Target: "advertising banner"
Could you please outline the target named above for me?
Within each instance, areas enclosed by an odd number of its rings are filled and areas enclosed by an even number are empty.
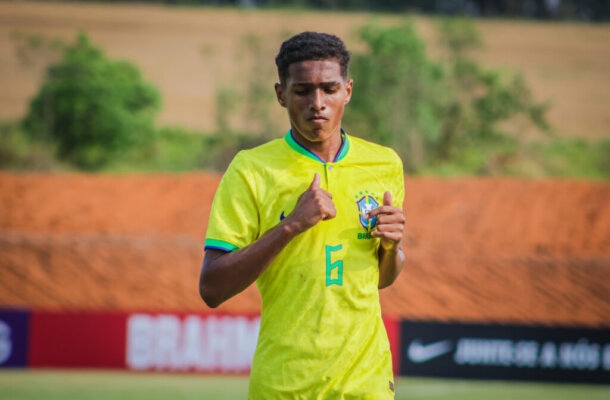
[[[125,362],[125,329],[127,314],[120,312],[103,312],[33,311],[31,315],[30,367],[92,368],[124,368]]]
[[[470,324],[402,321],[402,334],[401,375],[437,377],[513,380],[526,380],[591,383],[610,383],[610,330],[566,327],[552,327]]]
[[[29,312],[25,310],[18,310],[0,309],[0,368],[21,368],[27,366],[27,347],[29,335]]]
[[[127,325],[126,363],[128,369],[142,371],[193,371],[211,373],[249,373],[260,327],[260,317],[239,315],[201,315],[155,314],[139,313],[129,315]],[[396,319],[384,318],[394,358],[394,372],[399,373],[400,325]]]
[[[167,314],[135,313],[128,316],[126,330],[126,367],[131,370],[144,371],[167,371],[182,372],[187,371],[217,373],[246,373],[250,371],[252,358],[256,345],[260,323],[260,316],[176,314]]]
[[[391,317],[383,317],[383,321],[385,326],[389,341],[390,345],[390,349],[392,354],[393,368],[393,372],[395,375],[399,375],[400,371],[401,338],[400,332],[401,326],[399,320]]]
[[[260,315],[235,315],[143,312],[139,313],[86,311],[33,311],[31,317],[29,367],[89,368],[112,368],[139,371],[191,372],[235,374],[249,373],[260,327]],[[400,367],[400,322],[392,318],[384,318],[394,361],[394,372],[398,374]],[[20,365],[25,365],[26,358],[23,354]],[[25,321],[23,327],[19,332],[27,332]],[[20,333],[16,336],[26,338],[26,333]]]

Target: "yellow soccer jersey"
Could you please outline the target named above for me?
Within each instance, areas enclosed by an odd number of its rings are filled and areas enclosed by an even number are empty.
[[[314,154],[297,143],[289,131],[283,139],[276,139],[256,148],[239,152],[222,178],[213,202],[205,243],[205,247],[233,251],[249,245],[293,211],[299,197],[310,185],[316,172],[320,175],[322,188],[331,193],[337,212],[335,219],[323,221],[295,238],[277,257],[256,282],[262,298],[261,327],[251,373],[249,399],[394,399],[392,364],[388,338],[382,321],[378,290],[378,239],[369,235],[377,221],[364,219],[364,213],[382,204],[385,190],[391,192],[394,205],[402,208],[404,196],[404,181],[401,159],[391,149],[343,134],[343,145],[334,162],[325,163]]]

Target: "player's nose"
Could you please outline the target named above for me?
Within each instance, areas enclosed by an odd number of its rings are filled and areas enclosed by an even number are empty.
[[[320,89],[317,89],[312,92],[311,101],[311,108],[316,111],[317,111],[321,110],[325,108],[325,100],[324,95]]]

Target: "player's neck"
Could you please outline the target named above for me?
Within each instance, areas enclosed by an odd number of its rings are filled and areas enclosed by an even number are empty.
[[[340,151],[343,143],[343,135],[340,131],[326,139],[321,141],[314,141],[316,142],[307,141],[297,135],[293,135],[294,138],[299,144],[313,153],[325,163],[335,161],[337,155]]]

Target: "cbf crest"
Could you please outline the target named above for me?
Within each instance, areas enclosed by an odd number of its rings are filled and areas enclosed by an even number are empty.
[[[376,199],[374,194],[366,192],[359,192],[361,193],[355,197],[360,199],[355,202],[358,208],[360,224],[369,232],[376,226],[377,222],[377,217],[370,218],[366,218],[366,213],[378,207],[379,203]]]

